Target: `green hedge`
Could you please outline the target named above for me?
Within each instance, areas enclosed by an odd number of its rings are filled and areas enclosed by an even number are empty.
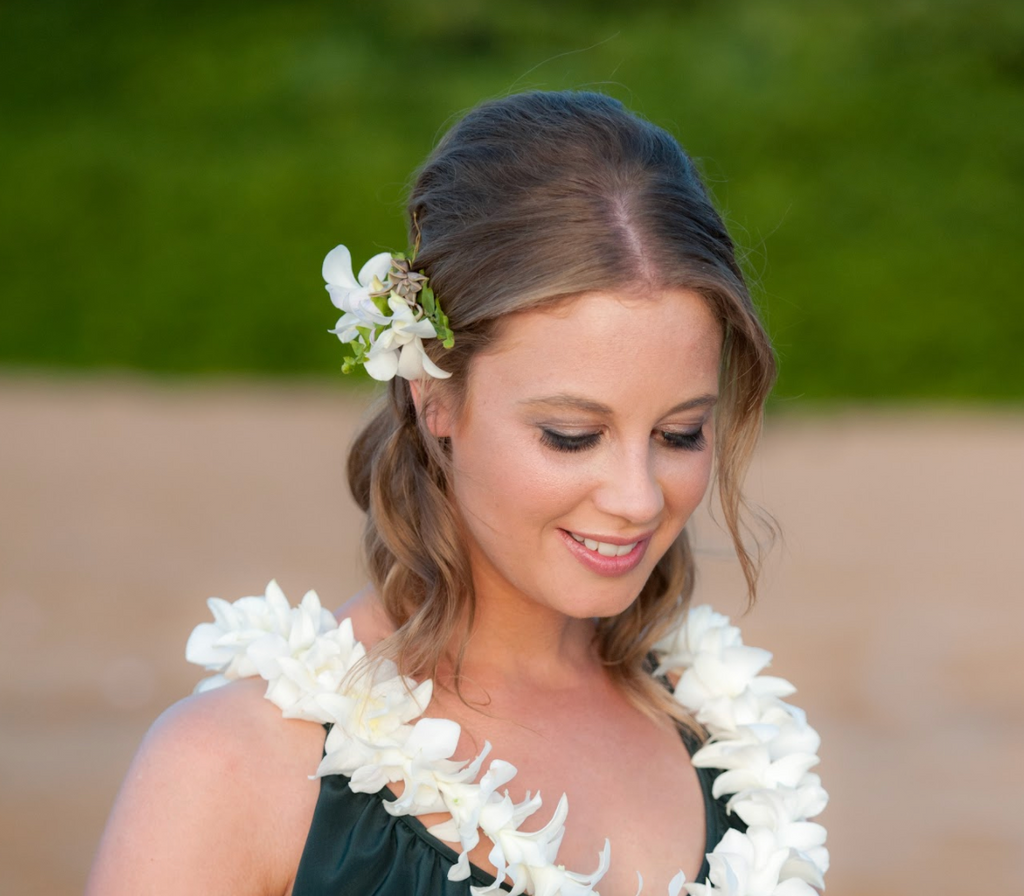
[[[1024,4],[1005,2],[678,2],[646,3],[377,0],[373,3],[91,3],[46,1],[6,4],[0,18],[0,237],[3,308],[0,364],[75,368],[116,367],[175,372],[334,373],[341,348],[325,331],[335,320],[318,272],[324,253],[343,241],[359,256],[404,245],[402,203],[408,177],[449,121],[480,99],[520,88],[602,88],[671,130],[698,159],[744,253],[782,361],[782,398],[1024,398],[1024,317],[1020,214],[1024,195]]]

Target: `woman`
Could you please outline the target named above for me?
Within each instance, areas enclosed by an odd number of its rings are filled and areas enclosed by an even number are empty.
[[[827,864],[823,828],[808,821],[827,799],[813,773],[818,737],[784,698],[789,684],[758,674],[770,655],[741,645],[736,630],[706,608],[688,611],[695,567],[684,527],[715,474],[724,515],[753,596],[757,565],[741,541],[742,482],[775,366],[726,232],[687,156],[670,136],[603,95],[567,92],[516,95],[477,107],[448,133],[420,172],[408,205],[416,258],[377,256],[354,278],[344,246],[329,254],[323,269],[333,301],[345,312],[335,331],[372,375],[390,382],[385,401],[354,444],[349,460],[350,487],[367,514],[365,540],[372,585],[331,617],[311,593],[292,611],[273,583],[264,598],[211,603],[217,622],[195,630],[189,657],[222,674],[165,714],[147,737],[118,798],[90,880],[90,893],[463,894],[502,887],[517,892],[627,896],[642,892],[814,893]]]

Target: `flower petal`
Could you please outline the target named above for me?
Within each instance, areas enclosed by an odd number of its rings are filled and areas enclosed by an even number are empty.
[[[422,718],[415,725],[405,745],[404,752],[411,757],[418,755],[428,760],[449,759],[455,751],[461,732],[459,724],[449,719]]]
[[[363,266],[358,275],[359,284],[365,287],[370,287],[375,276],[383,284],[386,280],[392,265],[392,255],[388,252],[384,252],[371,257]]]
[[[203,623],[195,627],[188,639],[186,647],[186,658],[188,662],[203,666],[211,670],[218,669],[228,665],[236,652],[234,648],[223,646],[217,643],[223,634],[222,628],[213,623]]]
[[[337,308],[347,313],[352,311],[360,305],[359,293],[366,293],[362,288],[358,287],[353,288],[334,284],[327,284],[326,289],[333,305]]]
[[[424,354],[421,341],[417,338],[402,347],[400,352],[397,371],[398,375],[408,380],[415,381],[422,377],[424,370],[422,361]]]
[[[365,326],[365,322],[360,319],[357,315],[350,313],[345,313],[338,321],[335,327],[327,331],[338,336],[339,340],[343,343],[348,343],[354,340],[359,335],[358,330],[358,326]]]
[[[413,381],[420,379],[425,374],[438,379],[444,379],[450,377],[450,373],[441,369],[427,356],[420,338],[416,337],[402,346],[397,373],[403,378]]]
[[[424,352],[421,360],[425,371],[429,376],[439,379],[445,379],[450,377],[451,373],[440,368],[432,361],[428,355]]]
[[[345,245],[339,245],[328,253],[324,260],[322,268],[323,279],[329,284],[336,285],[349,289],[358,288],[360,284],[353,275],[351,253]]]
[[[795,878],[783,881],[773,890],[772,896],[819,896],[818,891],[802,880]]]
[[[388,298],[387,302],[393,313],[392,318],[396,325],[400,323],[406,325],[412,324],[415,320],[415,315],[409,303],[395,293],[391,293]]]
[[[422,319],[413,323],[403,327],[404,332],[416,337],[425,338],[436,338],[436,330],[433,324],[428,319]]]
[[[382,351],[375,355],[371,353],[366,360],[364,366],[368,375],[376,380],[384,382],[392,380],[398,370],[399,363],[397,350],[395,351]]]

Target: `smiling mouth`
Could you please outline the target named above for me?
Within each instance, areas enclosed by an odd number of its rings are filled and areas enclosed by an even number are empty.
[[[608,557],[624,556],[630,553],[636,547],[639,542],[635,542],[619,545],[603,542],[577,535],[572,532],[567,533],[577,542],[583,545],[592,552]]]

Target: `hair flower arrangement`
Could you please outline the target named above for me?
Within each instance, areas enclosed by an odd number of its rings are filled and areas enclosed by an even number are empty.
[[[352,354],[344,360],[342,369],[346,374],[361,364],[371,377],[379,381],[388,381],[397,375],[409,380],[419,379],[425,374],[437,378],[446,378],[451,375],[437,366],[425,353],[422,339],[439,338],[445,348],[451,348],[454,340],[448,321],[424,274],[412,268],[413,258],[401,253],[379,253],[364,264],[357,277],[353,273],[351,253],[345,245],[339,245],[328,253],[323,264],[323,276],[333,304],[344,313],[331,332],[352,349]]]

